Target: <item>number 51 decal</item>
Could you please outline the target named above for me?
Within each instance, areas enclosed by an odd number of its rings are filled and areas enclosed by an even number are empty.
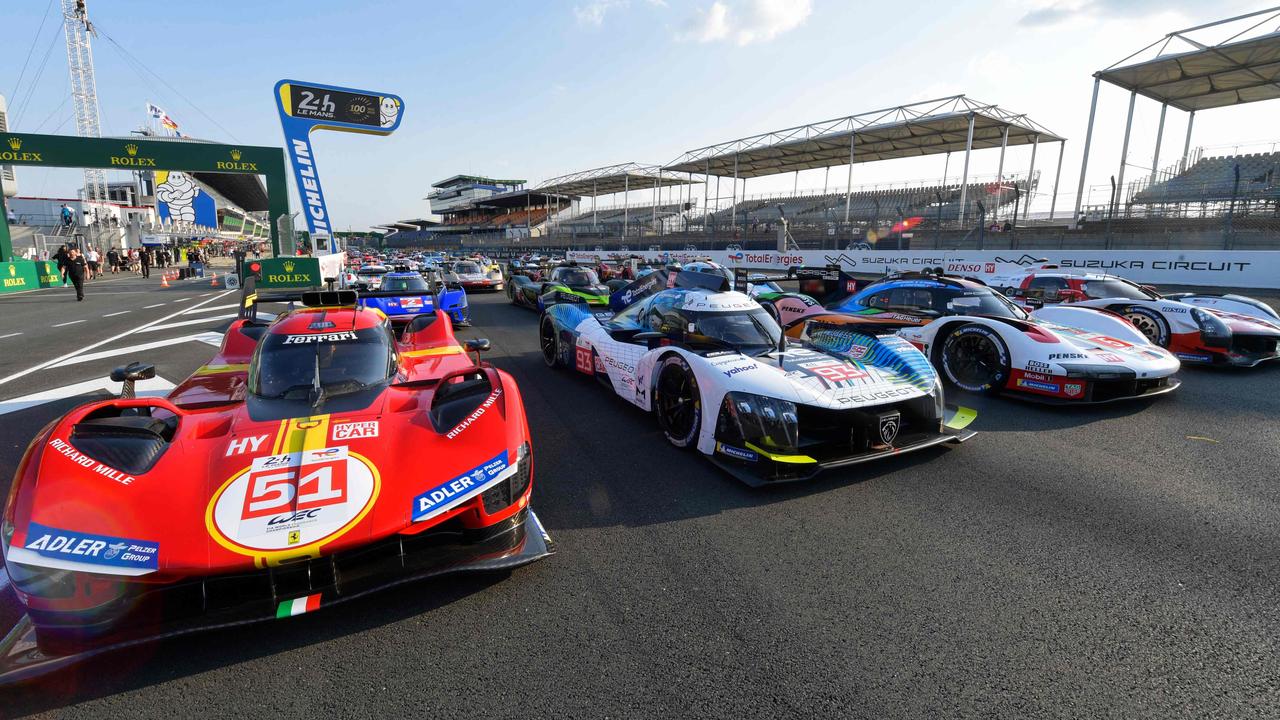
[[[241,516],[243,520],[290,512],[309,510],[344,503],[347,499],[347,453],[334,453],[335,457],[314,457],[326,451],[308,451],[297,458],[289,457],[291,462],[274,467],[263,468],[255,467],[250,473]]]

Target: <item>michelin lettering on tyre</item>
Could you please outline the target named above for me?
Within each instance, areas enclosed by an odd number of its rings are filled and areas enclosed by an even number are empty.
[[[256,557],[265,557],[280,551],[298,551],[333,541],[348,532],[367,512],[378,495],[381,484],[376,469],[369,461],[342,446],[255,458],[250,466],[233,477],[212,499],[207,517],[209,529],[215,540],[232,551]]]

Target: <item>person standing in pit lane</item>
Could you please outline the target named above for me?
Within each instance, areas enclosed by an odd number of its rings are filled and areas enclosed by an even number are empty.
[[[74,286],[78,302],[84,300],[84,284],[87,268],[86,261],[81,255],[78,249],[73,247],[68,253],[68,257],[66,263],[66,276]]]
[[[150,247],[143,246],[139,251],[139,256],[140,270],[143,278],[150,278],[150,270],[152,263],[152,256]]]
[[[90,246],[85,258],[87,263],[88,271],[88,279],[92,280],[101,276],[101,264],[100,266],[101,257],[96,247]]]
[[[108,265],[109,265],[111,274],[116,274],[119,272],[120,256],[118,249],[113,245],[107,254]]]

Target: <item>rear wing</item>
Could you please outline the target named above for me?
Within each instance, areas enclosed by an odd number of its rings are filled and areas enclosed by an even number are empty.
[[[610,294],[609,309],[616,313],[633,304],[662,290],[675,287],[688,288],[698,288],[721,292],[728,291],[730,287],[727,279],[719,275],[707,273],[661,269],[648,274]]]
[[[317,290],[297,288],[287,288],[276,290],[258,291],[256,287],[257,278],[253,275],[247,275],[242,284],[238,318],[256,321],[258,306],[265,303],[298,303],[308,307],[329,306],[341,306],[354,307],[360,304],[361,298],[424,297],[432,297],[432,308],[439,308],[439,303],[435,287],[427,291],[375,291],[360,293],[353,289],[337,290]]]
[[[824,267],[800,266],[790,268],[786,271],[765,271],[738,267],[734,269],[734,290],[746,293],[749,285],[768,282],[781,283],[798,283],[798,293],[811,297],[824,306],[837,302],[857,292],[857,280],[843,271],[838,265],[829,265]]]

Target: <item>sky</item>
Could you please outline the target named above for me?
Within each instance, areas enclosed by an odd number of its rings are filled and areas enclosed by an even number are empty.
[[[1056,211],[1073,205],[1095,71],[1111,65],[1175,30],[1267,7],[1230,0],[960,0],[906,4],[839,0],[562,0],[477,2],[420,0],[221,0],[216,3],[88,0],[90,15],[99,31],[94,50],[104,135],[123,135],[145,123],[145,103],[157,103],[193,137],[252,145],[283,145],[271,89],[282,77],[400,94],[406,101],[403,125],[388,138],[318,131],[312,138],[334,227],[361,230],[390,220],[427,217],[429,184],[460,172],[540,182],[550,177],[623,162],[667,164],[688,150],[763,132],[959,93],[1023,114],[1067,140]],[[74,133],[60,17],[51,0],[5,0],[5,41],[0,44],[0,94],[7,97],[13,131]],[[1191,144],[1225,155],[1236,145],[1263,152],[1280,139],[1275,102],[1198,113]],[[1087,176],[1092,202],[1105,203],[1107,178],[1118,172],[1128,94],[1103,84]],[[936,180],[943,176],[945,158],[939,157],[857,164],[852,172],[854,186]],[[1150,173],[1160,108],[1156,102],[1138,98],[1128,158],[1128,179]],[[72,198],[83,179],[78,171],[20,168],[19,194]],[[746,195],[823,188],[823,170],[749,181]],[[1169,110],[1160,165],[1173,164],[1181,153],[1187,114]],[[1044,181],[1034,209],[1048,210],[1058,147],[1046,144],[1036,158]],[[998,150],[974,153],[970,176],[996,175]],[[1029,147],[1009,149],[1005,170],[1025,174],[1031,155]],[[845,187],[847,168],[830,172],[831,188]],[[961,160],[953,157],[947,175],[956,182]],[[650,192],[633,193],[632,204],[648,204]],[[622,198],[600,198],[603,207]]]

